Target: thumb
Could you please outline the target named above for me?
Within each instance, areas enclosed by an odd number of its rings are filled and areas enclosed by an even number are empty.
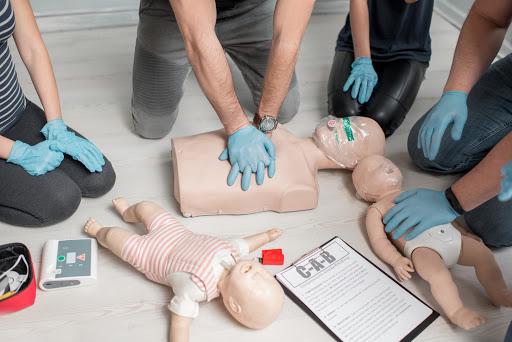
[[[456,141],[460,140],[462,135],[466,120],[466,116],[464,115],[459,115],[455,116],[454,121],[451,132],[452,139]]]
[[[60,148],[60,144],[57,142],[53,142],[49,145],[49,149],[52,151],[57,152],[62,152]]]
[[[224,161],[228,159],[228,151],[226,147],[221,154],[220,153],[219,160]]]

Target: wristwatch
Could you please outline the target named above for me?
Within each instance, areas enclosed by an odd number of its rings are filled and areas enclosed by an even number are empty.
[[[266,134],[271,132],[277,128],[277,120],[275,117],[267,115],[261,116],[257,113],[256,113],[253,121],[255,126],[262,132]]]

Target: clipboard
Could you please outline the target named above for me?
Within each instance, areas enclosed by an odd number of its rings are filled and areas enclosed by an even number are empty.
[[[339,237],[336,236],[325,243],[302,256],[293,263],[275,275],[276,280],[280,283],[286,295],[325,330],[334,340],[342,342],[364,341],[360,338],[341,338],[339,329],[337,333],[326,317],[321,317],[308,305],[306,300],[296,293],[296,289],[307,286],[309,281],[312,285],[315,278],[321,273],[323,278],[317,278],[317,283],[328,274],[335,276],[334,267],[343,267],[340,262],[346,263],[351,254],[354,264],[362,264],[371,272],[377,274],[379,278],[369,278],[382,280],[382,284],[388,284],[386,288],[393,287],[392,292],[400,294],[400,298],[417,308],[416,313],[422,312],[417,323],[411,315],[403,316],[410,320],[407,326],[401,327],[401,331],[396,327],[392,327],[397,331],[394,340],[406,342],[412,341],[417,336],[439,317],[439,313],[424,302],[351,246]],[[354,301],[347,306],[357,307],[358,302]],[[343,312],[342,306],[332,311]],[[361,300],[371,303],[361,295]],[[316,291],[317,285],[309,292]],[[328,279],[334,283],[337,279]],[[364,309],[357,309],[357,313]],[[376,315],[376,319],[380,319],[380,316]],[[338,290],[335,295],[340,295]],[[296,272],[301,276],[296,276]],[[358,277],[354,274],[353,278]],[[392,342],[389,338],[387,341]]]

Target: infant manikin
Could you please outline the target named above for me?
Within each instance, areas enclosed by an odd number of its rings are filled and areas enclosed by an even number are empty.
[[[254,250],[278,238],[282,234],[278,228],[244,238],[227,241],[212,236],[196,234],[188,230],[157,204],[145,201],[130,206],[123,197],[113,200],[114,207],[126,223],[143,223],[147,230],[147,234],[142,236],[119,227],[102,227],[92,218],[88,220],[84,229],[87,234],[97,239],[100,244],[143,273],[151,280],[172,287],[174,296],[168,306],[171,313],[170,340],[174,342],[186,342],[189,338],[190,323],[198,314],[199,302],[210,301],[220,295],[228,312],[239,322],[245,326],[254,329],[261,329],[273,322],[280,313],[284,300],[283,290],[271,274],[264,269],[259,263],[240,259]]]
[[[180,209],[184,216],[214,215],[223,214],[246,214],[264,211],[286,212],[312,209],[317,206],[319,191],[316,172],[320,169],[353,169],[359,160],[373,154],[383,154],[385,138],[381,128],[376,122],[369,118],[356,116],[342,119],[331,117],[324,118],[317,127],[312,138],[298,138],[280,125],[272,134],[272,140],[276,148],[276,173],[273,178],[266,178],[264,184],[257,186],[253,175],[249,190],[243,192],[239,184],[228,186],[225,181],[231,167],[228,161],[219,161],[218,156],[225,147],[226,137],[223,131],[208,132],[198,135],[172,139],[172,146],[174,181],[174,196],[180,204]]]
[[[459,295],[457,287],[449,271],[449,267],[455,264],[474,267],[478,279],[492,302],[498,306],[512,306],[512,294],[508,289],[492,253],[482,242],[468,234],[459,232],[452,224],[438,226],[424,232],[413,240],[406,241],[402,238],[395,240],[386,234],[383,222],[383,217],[394,205],[394,200],[401,192],[402,176],[400,170],[389,160],[381,156],[370,156],[360,161],[354,170],[352,176],[357,195],[368,202],[375,202],[369,207],[366,218],[366,226],[370,244],[373,250],[380,259],[393,267],[397,277],[401,282],[411,278],[411,273],[415,270],[430,286],[433,297],[439,304],[442,310],[451,322],[464,329],[469,330],[485,323],[485,319],[477,313],[465,307]]]

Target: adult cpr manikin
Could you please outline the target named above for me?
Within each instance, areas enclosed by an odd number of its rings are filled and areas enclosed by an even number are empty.
[[[263,185],[256,185],[254,176],[249,191],[242,191],[240,186],[226,186],[226,177],[230,169],[229,161],[219,161],[218,156],[225,147],[226,137],[223,131],[215,131],[186,137],[172,139],[172,154],[174,178],[174,196],[180,204],[180,210],[184,216],[214,215],[223,214],[246,214],[264,211],[286,212],[312,209],[317,206],[319,191],[317,180],[317,171],[321,169],[353,169],[359,160],[373,154],[383,154],[385,141],[384,135],[378,124],[371,119],[363,117],[338,118],[328,117],[320,122],[311,138],[298,138],[281,126],[272,133],[272,140],[276,148],[276,175],[272,178],[266,179]]]

